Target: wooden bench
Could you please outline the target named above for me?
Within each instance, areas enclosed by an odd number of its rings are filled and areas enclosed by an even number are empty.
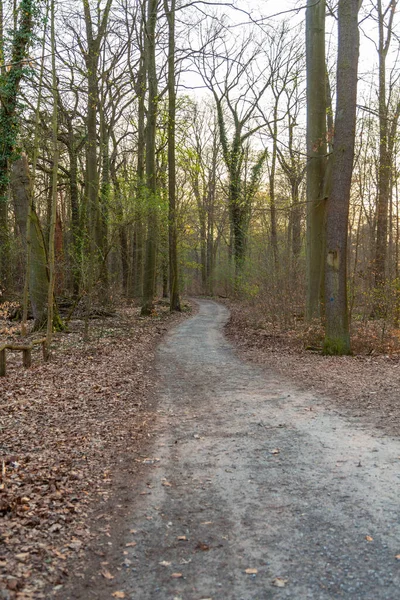
[[[41,338],[43,339],[34,340],[29,344],[22,345],[9,343],[4,344],[0,346],[0,376],[6,376],[6,351],[9,350],[14,351],[18,351],[22,352],[23,364],[24,368],[30,368],[32,363],[32,358],[31,354],[34,346],[38,345],[42,345],[43,358],[47,361],[47,349],[46,338]]]

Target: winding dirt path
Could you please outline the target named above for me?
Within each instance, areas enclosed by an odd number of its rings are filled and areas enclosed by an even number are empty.
[[[394,600],[400,597],[400,531],[400,443],[394,439],[377,437],[377,433],[363,429],[357,421],[335,416],[325,401],[297,391],[274,375],[239,359],[222,332],[229,315],[226,308],[214,302],[201,300],[199,313],[174,329],[159,348],[157,361],[159,378],[157,434],[143,457],[143,477],[129,496],[135,507],[121,544],[121,570],[104,595],[110,598],[115,590],[123,590],[126,598],[141,600],[256,600],[287,598],[294,600],[343,598],[354,600]],[[104,598],[98,592],[88,589],[81,598]]]

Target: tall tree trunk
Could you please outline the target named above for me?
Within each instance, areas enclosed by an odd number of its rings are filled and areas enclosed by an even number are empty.
[[[325,0],[307,0],[306,21],[307,86],[307,291],[306,314],[308,320],[320,317],[322,304],[324,251],[325,243],[324,237],[325,201],[323,195],[326,160],[326,89],[325,66]]]
[[[14,199],[14,203],[18,206],[19,222],[24,220],[29,230],[29,235],[27,235],[28,247],[27,251],[30,252],[29,271],[28,276],[32,310],[34,319],[34,330],[42,329],[46,322],[48,284],[47,255],[44,238],[38,217],[32,205],[32,182],[30,176],[28,163],[26,155],[22,155],[18,160],[14,162],[11,172],[11,188]]]
[[[325,305],[326,323],[324,347],[324,354],[350,354],[350,341],[347,298],[347,248],[350,195],[354,156],[356,121],[357,83],[359,48],[359,37],[358,22],[359,0],[340,0],[338,11],[338,28],[337,97],[334,143],[332,162],[332,186],[327,207],[327,255],[325,281]]]
[[[176,194],[176,157],[175,153],[176,115],[176,92],[175,69],[175,20],[176,0],[170,0],[170,8],[168,5],[168,0],[164,0],[164,7],[168,22],[168,35],[169,39],[168,54],[168,182],[169,204],[169,275],[170,311],[180,311],[178,260],[177,237]]]
[[[79,204],[78,175],[78,155],[72,121],[67,124],[69,128],[68,135],[69,175],[69,185],[71,209],[71,224],[72,246],[72,285],[74,298],[77,298],[79,294],[81,274],[82,232],[81,226]]]
[[[108,225],[109,215],[110,193],[110,166],[109,143],[109,134],[105,120],[103,106],[100,111],[101,117],[101,158],[102,166],[100,191],[99,218],[99,233],[100,269],[101,300],[103,304],[107,304],[109,297],[109,283],[107,259],[108,253]]]
[[[143,294],[142,315],[148,315],[152,313],[156,287],[156,276],[158,229],[157,187],[156,170],[156,158],[155,149],[158,102],[156,59],[155,27],[156,29],[158,0],[148,0],[148,6],[146,34],[146,46],[148,89],[147,123],[146,130],[146,181],[147,201],[148,205],[146,252],[143,288]]]
[[[278,268],[278,241],[277,228],[276,205],[275,182],[276,174],[277,152],[277,145],[278,125],[277,121],[278,111],[278,100],[276,97],[274,108],[273,139],[273,144],[271,160],[271,164],[269,178],[270,209],[271,227],[271,245],[275,269],[276,272]]]
[[[34,0],[21,0],[19,8],[20,18],[18,28],[14,27],[10,67],[6,73],[2,72],[0,87],[2,100],[0,111],[0,287],[7,287],[10,268],[10,244],[8,226],[8,191],[10,163],[13,157],[18,129],[18,120],[16,114],[20,84],[24,73],[24,61],[27,56],[30,44],[33,24],[33,15]]]
[[[96,34],[94,30],[89,0],[82,0],[83,4],[87,44],[87,50],[85,56],[87,83],[88,88],[87,97],[87,109],[86,122],[87,132],[86,155],[85,200],[85,209],[90,251],[89,258],[89,277],[88,286],[90,291],[99,269],[103,241],[99,200],[99,173],[97,161],[97,116],[99,108],[98,70],[101,45],[105,36],[111,7],[113,0],[107,0],[102,15],[99,8],[98,17],[99,21]]]
[[[55,21],[55,0],[51,0],[51,29],[52,83],[53,104],[52,125],[52,156],[53,160],[52,183],[52,197],[50,215],[48,265],[49,280],[47,304],[47,331],[46,333],[47,357],[49,352],[53,331],[54,300],[55,280],[55,242],[57,215],[58,175],[59,154],[58,145],[58,87],[56,67]]]
[[[291,217],[292,221],[291,238],[292,256],[294,265],[297,265],[301,250],[301,211],[299,201],[299,182],[297,178],[292,181],[291,188],[291,195],[292,205],[291,210],[292,212]]]
[[[135,298],[141,298],[143,294],[144,266],[144,213],[145,183],[145,149],[146,137],[145,118],[146,108],[145,101],[147,82],[147,77],[145,53],[144,27],[143,24],[140,32],[141,40],[141,51],[139,71],[137,79],[137,87],[136,92],[138,100],[138,138],[137,161],[136,207],[133,239],[132,274],[132,282],[133,294]]]
[[[120,183],[117,174],[115,162],[114,158],[110,162],[110,172],[113,185],[116,215],[118,224],[118,234],[120,243],[122,274],[122,282],[123,292],[125,296],[128,296],[129,268],[128,241],[128,237],[127,226],[124,222],[124,214],[122,200],[122,195]]]
[[[397,0],[391,0],[386,11],[382,6],[382,0],[377,1],[379,39],[378,44],[379,68],[379,159],[378,184],[377,219],[376,247],[374,271],[375,277],[375,286],[380,294],[379,289],[385,284],[386,270],[388,225],[388,214],[390,191],[391,164],[389,130],[389,105],[387,101],[386,78],[386,60],[391,41],[393,17],[396,10]],[[390,11],[386,37],[384,31],[386,13]],[[378,299],[375,308],[375,313],[379,314],[382,308],[381,303]]]

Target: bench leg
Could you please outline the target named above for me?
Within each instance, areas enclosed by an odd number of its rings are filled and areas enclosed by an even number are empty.
[[[24,349],[23,352],[23,366],[26,368],[30,368],[31,366],[31,350],[29,349]]]
[[[0,351],[0,376],[6,376],[6,350],[4,349]]]

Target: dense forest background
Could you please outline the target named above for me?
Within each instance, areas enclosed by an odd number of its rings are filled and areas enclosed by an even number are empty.
[[[382,334],[400,325],[399,241],[399,136],[400,94],[397,1],[329,2],[287,3],[280,14],[274,2],[262,2],[262,11],[236,3],[171,0],[0,0],[0,300],[22,306],[23,334],[32,313],[35,329],[63,327],[56,303],[83,308],[88,317],[94,308],[133,299],[141,304],[143,314],[152,313],[157,296],[170,297],[171,310],[180,310],[180,293],[237,296],[251,303],[264,320],[282,328],[305,322],[325,326],[325,352],[349,353],[351,328],[373,320]],[[358,35],[361,39],[361,54],[358,62]],[[349,190],[341,179],[347,173]]]

